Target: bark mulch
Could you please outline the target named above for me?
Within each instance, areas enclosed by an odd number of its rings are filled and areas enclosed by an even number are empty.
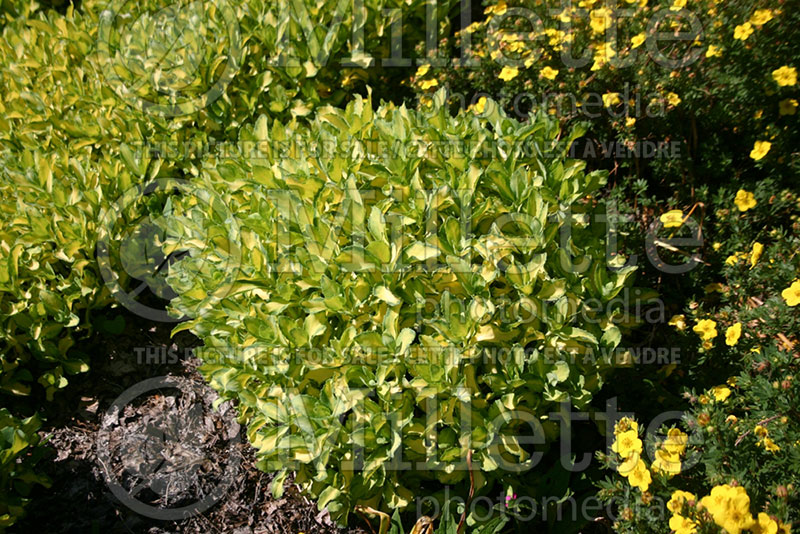
[[[41,433],[47,440],[48,454],[38,467],[52,479],[51,488],[36,488],[25,518],[8,532],[53,534],[64,533],[146,533],[323,534],[365,534],[364,529],[340,529],[288,480],[282,498],[274,499],[268,490],[273,476],[256,469],[253,452],[235,418],[235,409],[227,402],[215,408],[216,393],[206,385],[196,368],[199,362],[190,352],[199,342],[187,332],[170,338],[171,325],[152,323],[131,315],[108,321],[107,331],[97,331],[81,349],[91,356],[91,370],[86,374],[70,377],[70,386],[57,395]],[[126,391],[129,398],[118,399]]]

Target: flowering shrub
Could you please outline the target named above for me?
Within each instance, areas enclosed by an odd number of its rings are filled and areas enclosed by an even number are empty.
[[[797,409],[800,390],[797,379],[798,361],[792,354],[770,348],[758,353],[746,353],[744,370],[724,383],[702,392],[688,391],[686,395],[692,407],[682,421],[688,435],[673,427],[662,441],[653,441],[654,461],[647,466],[648,455],[640,439],[636,422],[624,419],[617,426],[611,455],[602,458],[621,475],[603,483],[601,495],[620,506],[615,528],[617,532],[689,533],[790,532],[792,523],[800,519],[797,513],[800,500],[800,418]]]
[[[476,20],[440,44],[446,56],[466,55],[465,60],[448,66],[423,65],[411,82],[424,102],[432,88],[447,87],[467,105],[477,105],[481,95],[491,95],[517,117],[524,117],[530,109],[548,111],[565,121],[592,118],[591,135],[604,146],[613,141],[634,150],[643,141],[679,143],[679,150],[670,157],[654,158],[639,153],[634,159],[622,158],[620,164],[639,176],[655,175],[672,183],[708,184],[725,182],[734,173],[749,176],[786,178],[797,174],[796,150],[800,134],[797,118],[798,94],[796,81],[800,57],[797,47],[799,14],[780,2],[756,4],[744,1],[718,2],[711,0],[635,0],[608,4],[587,0],[570,7],[539,0],[503,0],[487,4],[483,19]],[[589,152],[582,149],[578,155],[593,158],[608,148],[595,148]]]
[[[791,349],[797,341],[800,316],[797,312],[796,282],[800,261],[795,252],[800,246],[800,197],[792,190],[776,190],[774,182],[767,181],[753,190],[721,188],[710,202],[716,209],[709,213],[704,246],[706,260],[710,267],[698,280],[698,287],[692,305],[673,317],[674,326],[685,335],[695,335],[703,352],[715,351],[719,353],[755,349],[777,338],[785,348]]]
[[[752,532],[789,532],[797,517],[797,418],[793,407],[798,321],[796,290],[800,228],[800,203],[796,191],[781,188],[771,179],[751,186],[700,187],[691,200],[679,189],[665,200],[649,192],[648,184],[628,182],[632,190],[611,192],[626,213],[645,223],[662,241],[676,237],[700,238],[691,246],[683,245],[681,250],[659,249],[659,254],[668,264],[680,264],[695,256],[697,267],[661,287],[669,320],[650,343],[681,347],[681,362],[639,373],[656,384],[646,392],[659,401],[636,407],[636,413],[660,414],[669,406],[689,410],[680,429],[663,428],[660,437],[618,432],[609,456],[602,459],[619,474],[602,485],[601,495],[616,505],[616,532],[721,532],[722,528]],[[680,455],[668,454],[669,433],[685,432],[688,436],[686,449]],[[646,241],[637,228],[628,225],[626,252],[639,251]],[[648,263],[641,274],[652,285],[666,276]],[[690,385],[682,402],[666,399]],[[635,462],[629,459],[631,452],[639,455]]]

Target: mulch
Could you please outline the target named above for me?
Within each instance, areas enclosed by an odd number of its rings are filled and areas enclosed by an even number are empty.
[[[199,341],[185,331],[170,338],[171,325],[153,323],[124,313],[124,327],[94,333],[80,348],[91,356],[91,371],[71,378],[69,387],[58,393],[40,433],[46,438],[47,455],[38,467],[53,480],[50,488],[36,487],[25,518],[8,532],[105,534],[130,533],[339,534],[365,534],[361,528],[340,529],[288,479],[282,498],[274,499],[269,489],[273,475],[257,470],[253,452],[235,418],[236,409],[227,402],[215,408],[216,395],[197,372],[198,361],[190,351]],[[111,325],[123,325],[117,318]]]

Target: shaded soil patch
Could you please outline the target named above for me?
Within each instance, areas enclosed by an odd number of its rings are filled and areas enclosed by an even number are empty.
[[[81,349],[92,356],[90,372],[70,378],[70,387],[58,394],[41,434],[48,437],[48,457],[39,466],[52,480],[52,488],[36,488],[25,518],[8,532],[87,533],[189,533],[284,534],[304,532],[308,534],[362,534],[361,528],[339,529],[288,481],[282,498],[274,500],[269,491],[272,475],[256,470],[253,452],[235,418],[235,409],[228,403],[213,407],[217,394],[206,385],[196,368],[199,363],[189,350],[199,343],[187,332],[170,339],[171,325],[151,323],[125,313],[122,331],[97,333]]]

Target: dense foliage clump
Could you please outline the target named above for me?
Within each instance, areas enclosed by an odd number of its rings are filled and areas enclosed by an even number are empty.
[[[192,319],[185,326],[205,340],[205,372],[211,384],[226,395],[237,398],[265,467],[299,470],[299,479],[333,511],[344,515],[357,503],[385,501],[390,507],[405,507],[423,480],[465,481],[467,453],[481,473],[479,486],[512,470],[529,470],[532,451],[517,439],[531,432],[525,428],[563,400],[585,407],[614,362],[597,354],[620,343],[619,306],[608,305],[626,285],[635,267],[609,269],[602,232],[592,223],[599,205],[590,196],[606,181],[603,172],[584,173],[585,163],[563,157],[577,131],[562,139],[557,123],[542,117],[523,125],[505,116],[491,102],[482,116],[466,112],[452,118],[442,106],[428,114],[386,104],[373,111],[370,101],[357,100],[344,110],[325,108],[307,128],[260,119],[240,135],[241,154],[207,160],[198,179],[204,201],[174,199],[166,224],[166,248],[189,245],[190,254],[173,266],[168,281],[179,296],[172,301],[173,310]],[[400,471],[396,464],[400,456],[418,466]],[[213,259],[201,252],[212,245],[216,253]]]

